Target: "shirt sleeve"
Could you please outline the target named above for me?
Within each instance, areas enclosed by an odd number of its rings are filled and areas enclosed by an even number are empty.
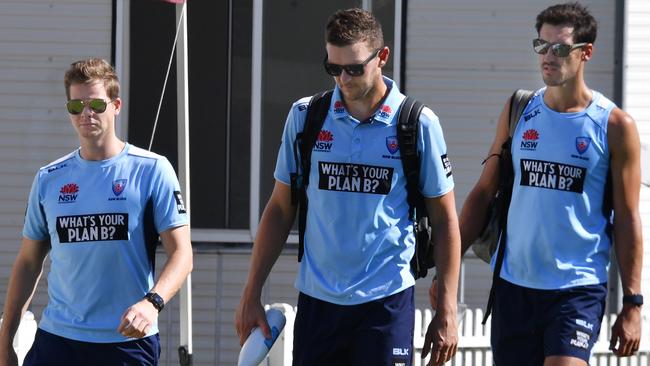
[[[181,193],[179,183],[173,168],[167,159],[163,158],[157,161],[156,167],[152,181],[152,194],[151,198],[153,203],[154,219],[156,229],[159,233],[167,230],[171,228],[186,225],[190,222]]]
[[[421,113],[419,127],[418,149],[421,155],[420,164],[420,179],[419,184],[421,192],[427,198],[439,197],[451,191],[454,187],[451,164],[447,154],[447,149],[439,119],[430,109],[425,107]]]
[[[294,103],[287,117],[283,131],[281,145],[278,154],[274,174],[275,179],[287,185],[291,185],[291,174],[297,171],[297,167],[299,155],[298,151],[294,151],[294,144],[297,133],[303,130],[308,105],[310,98],[306,97]]]
[[[23,236],[29,239],[36,240],[44,240],[49,238],[47,222],[40,198],[39,173],[37,173],[33,181],[30,192],[25,217],[25,221],[23,229]]]

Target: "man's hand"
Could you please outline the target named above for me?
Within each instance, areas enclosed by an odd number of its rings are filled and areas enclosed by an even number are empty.
[[[18,359],[15,351],[12,344],[5,346],[0,346],[0,366],[18,366]]]
[[[612,328],[610,343],[610,348],[616,356],[621,357],[631,356],[638,351],[640,342],[641,332],[641,308],[636,306],[628,305],[624,305],[622,310],[618,316],[616,321]]]
[[[441,312],[443,311],[437,311],[432,321],[429,325],[426,334],[421,358],[425,358],[431,350],[431,358],[428,366],[439,366],[450,360],[456,353],[458,341],[457,322],[455,311]]]
[[[242,346],[250,334],[253,328],[260,327],[265,338],[269,340],[272,336],[270,328],[266,320],[266,315],[263,307],[259,301],[246,301],[243,296],[235,313],[235,329],[240,341],[240,346]]]
[[[144,299],[126,309],[121,318],[120,324],[116,331],[129,338],[141,338],[145,336],[158,318],[158,311],[151,302],[145,299]]]

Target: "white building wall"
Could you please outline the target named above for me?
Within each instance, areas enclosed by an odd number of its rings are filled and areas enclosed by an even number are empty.
[[[636,120],[642,143],[642,169],[644,185],[641,190],[640,209],[643,227],[644,245],[644,268],[642,274],[642,290],[646,299],[650,299],[650,187],[650,137],[650,2],[643,0],[627,0],[625,15],[626,20],[625,31],[626,41],[624,51],[623,108]]]
[[[80,0],[55,1],[37,0],[3,0],[0,4],[0,92],[0,195],[1,204],[0,211],[0,304],[4,306],[6,289],[10,272],[19,248],[24,214],[30,187],[37,169],[74,149],[79,144],[64,107],[66,99],[63,83],[64,72],[72,62],[86,57],[95,56],[110,59],[111,51],[111,1],[91,2]],[[34,311],[38,318],[46,301],[45,282],[43,278],[33,301]]]

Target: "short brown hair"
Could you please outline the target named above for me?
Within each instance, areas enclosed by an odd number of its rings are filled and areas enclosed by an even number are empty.
[[[89,58],[72,63],[70,67],[65,74],[64,81],[67,99],[70,99],[70,86],[73,84],[79,84],[90,83],[96,81],[102,81],[106,90],[108,97],[114,99],[119,97],[119,81],[116,73],[113,67],[106,61],[100,58]]]
[[[370,12],[357,8],[352,8],[345,10],[339,10],[329,17],[326,28],[326,42],[339,47],[347,46],[359,42],[367,42],[371,48],[382,48],[384,44],[382,28],[379,22]]]
[[[538,35],[543,24],[547,24],[555,26],[568,26],[573,27],[573,41],[576,43],[594,43],[597,35],[597,22],[586,7],[576,2],[559,4],[548,7],[539,14],[536,19],[536,28]]]

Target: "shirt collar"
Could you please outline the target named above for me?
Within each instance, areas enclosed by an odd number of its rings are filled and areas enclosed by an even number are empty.
[[[400,91],[396,83],[388,77],[383,76],[383,80],[389,90],[387,95],[383,102],[379,107],[372,118],[373,121],[381,122],[388,125],[391,123],[402,102],[405,97]],[[335,87],[330,107],[330,114],[334,119],[351,118],[345,106],[338,86]]]

